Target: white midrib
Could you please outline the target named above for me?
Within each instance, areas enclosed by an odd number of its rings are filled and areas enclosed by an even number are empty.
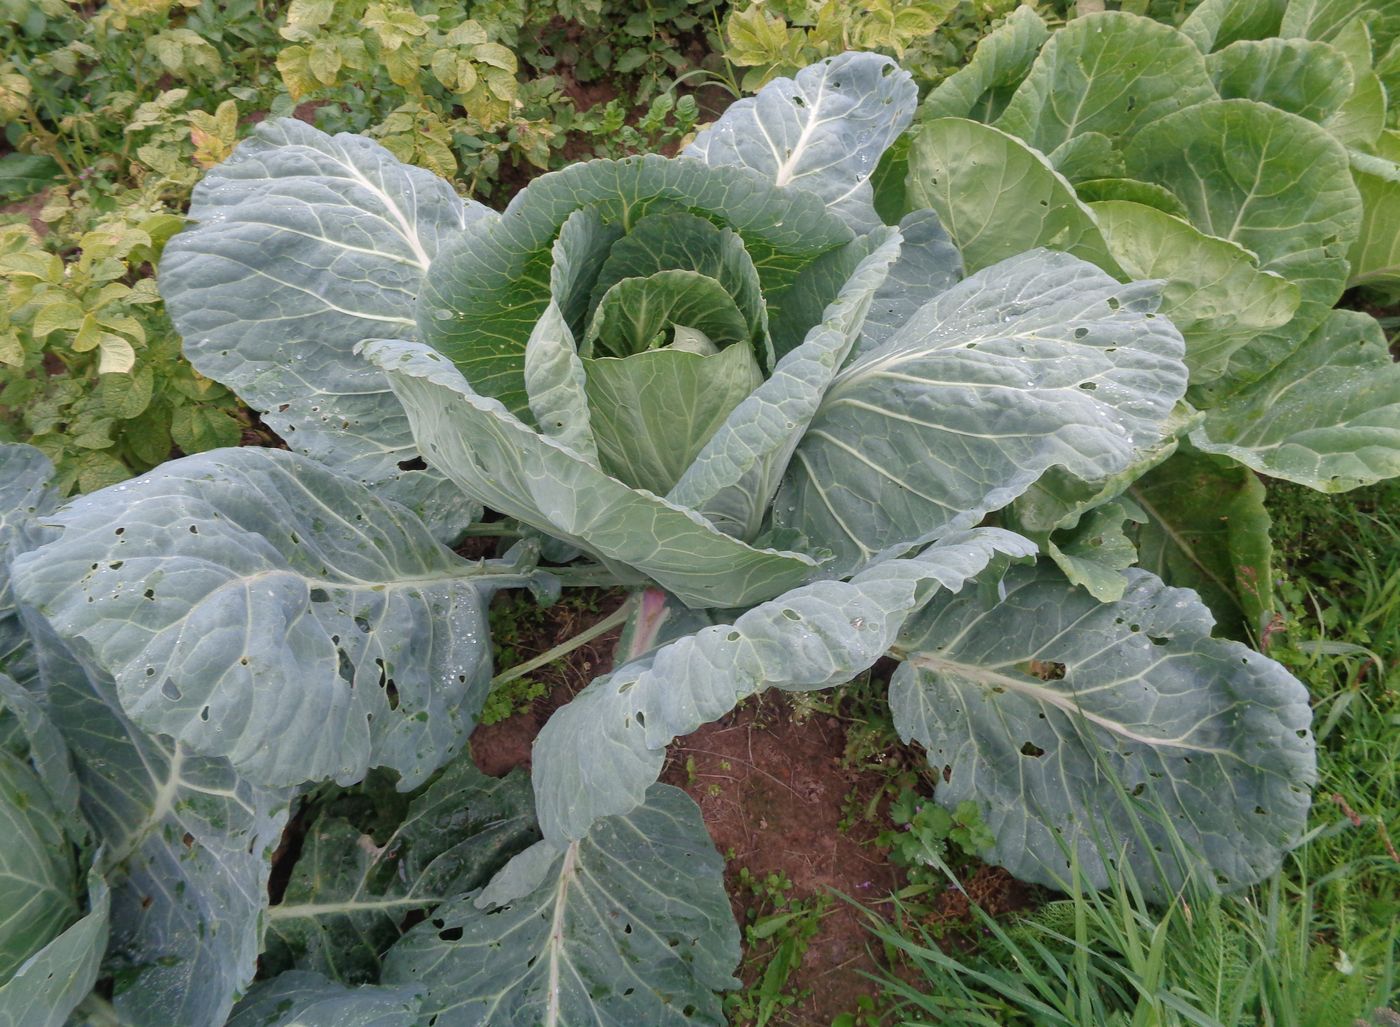
[[[328,903],[307,903],[272,906],[268,911],[268,919],[273,922],[286,920],[321,917],[325,916],[407,908],[425,908],[446,901],[451,896],[416,896],[391,899],[371,900],[356,900]]]
[[[919,653],[909,656],[909,663],[934,672],[946,672],[982,684],[999,686],[1028,697],[1037,702],[1054,707],[1072,716],[1077,716],[1116,736],[1154,748],[1167,747],[1219,756],[1233,756],[1228,750],[1194,744],[1179,738],[1168,738],[1144,734],[1133,730],[1126,725],[1090,711],[1075,701],[1073,694],[1063,694],[1014,676],[999,673],[994,670],[936,658],[926,653]]]
[[[566,849],[556,888],[554,912],[547,941],[548,957],[548,1001],[543,1027],[558,1027],[560,1012],[560,966],[563,956],[563,940],[564,920],[569,887],[575,874],[580,842],[574,841]]]
[[[788,185],[793,177],[793,173],[809,140],[819,121],[818,115],[820,110],[826,83],[825,77],[823,77],[815,99],[810,104],[811,114],[791,152],[786,159],[780,163],[775,176],[775,184],[780,187]]]
[[[383,202],[387,210],[400,227],[401,235],[410,246],[419,265],[426,271],[431,261],[407,218],[394,201],[382,190],[376,186],[354,166],[347,161],[343,165],[353,179]]]
[[[149,834],[172,812],[182,784],[180,773],[186,752],[180,743],[176,743],[170,755],[166,776],[159,784],[151,799],[151,809],[145,818],[125,839],[122,845],[108,857],[108,864],[114,866],[120,864],[145,841]]]

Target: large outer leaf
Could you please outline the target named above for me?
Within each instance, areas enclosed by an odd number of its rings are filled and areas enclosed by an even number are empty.
[[[410,418],[415,434],[434,460],[464,491],[484,504],[615,564],[647,575],[692,606],[746,606],[799,585],[814,573],[817,562],[802,554],[756,549],[725,535],[699,515],[647,493],[633,489],[584,462],[571,451],[529,429],[497,401],[481,396],[441,354],[417,344],[382,341],[367,344],[365,355],[385,369]]]
[[[1047,155],[1079,134],[1099,133],[1115,144],[1131,136],[1141,127],[1194,103],[1217,98],[1201,53],[1191,41],[1175,29],[1145,17],[1119,12],[1104,12],[1075,19],[1051,36],[998,122],[1000,128],[1018,136]]]
[[[98,868],[111,886],[111,939],[104,968],[117,978],[113,1000],[123,1023],[138,1027],[216,1027],[223,1024],[236,996],[251,982],[260,949],[270,861],[286,821],[288,793],[259,788],[240,778],[226,761],[200,757],[167,738],[154,738],[139,730],[121,711],[112,681],[74,658],[37,617],[26,617],[39,649],[50,713],[72,752],[83,790],[83,809],[102,848]]]
[[[912,206],[932,208],[961,252],[968,271],[976,271],[1040,245],[1071,253],[1111,271],[1117,270],[1093,213],[1078,200],[1070,183],[1054,169],[1045,157],[1005,131],[967,120],[946,117],[921,124],[910,151],[907,187]]]
[[[43,781],[26,762],[8,752],[0,751],[0,836],[5,839],[0,851],[0,983],[8,979],[14,970],[61,933],[77,917],[75,862],[68,842],[64,819],[49,795]]]
[[[1353,175],[1363,203],[1363,215],[1360,232],[1349,255],[1350,273],[1349,286],[1365,285],[1392,291],[1400,287],[1400,132],[1390,130],[1381,135],[1378,155],[1350,153]]]
[[[1308,40],[1271,38],[1263,40],[1240,40],[1209,56],[1206,63],[1222,99],[1242,98],[1260,101],[1320,123],[1335,113],[1351,95],[1354,85],[1351,67],[1343,54],[1328,44]]]
[[[1227,455],[1262,473],[1291,480],[1327,492],[1341,492],[1400,474],[1400,369],[1391,358],[1380,325],[1366,313],[1336,309],[1292,355],[1262,379],[1245,385],[1214,408],[1190,438],[1199,449]]]
[[[87,840],[88,828],[79,811],[80,788],[66,743],[51,721],[40,697],[0,671],[0,708],[13,717],[24,746],[15,753],[25,757],[42,784],[46,797],[68,838],[81,844]]]
[[[1166,318],[1155,316],[1156,286],[1118,283],[1094,266],[1064,254],[1036,250],[980,272],[932,300],[885,344],[846,366],[833,382],[799,447],[774,508],[774,521],[836,551],[835,568],[848,571],[880,553],[902,552],[951,531],[977,524],[983,516],[1008,504],[1054,465],[1090,482],[1123,470],[1159,438],[1160,428],[1186,387],[1182,338]]]
[[[1372,28],[1378,46],[1382,52],[1400,35],[1400,4],[1393,0],[1288,0],[1279,31],[1280,35],[1328,41],[1334,40],[1360,18],[1370,16]]]
[[[1032,543],[999,529],[981,529],[948,540],[911,559],[885,561],[844,582],[828,581],[804,586],[744,613],[732,623],[708,626],[596,681],[552,716],[533,746],[533,774],[538,814],[546,840],[560,846],[584,837],[599,818],[624,813],[640,804],[661,770],[667,744],[728,712],[742,699],[767,687],[809,691],[845,683],[883,657],[909,613],[937,586],[956,592],[967,579],[981,572],[997,553],[1023,557],[1035,552]]]
[[[0,670],[7,670],[17,677],[27,677],[29,658],[27,636],[20,622],[10,580],[10,565],[14,558],[51,537],[52,533],[36,523],[36,519],[59,506],[61,498],[51,484],[54,474],[52,463],[37,449],[28,445],[0,444]]]
[[[532,815],[528,780],[522,771],[500,779],[485,777],[465,756],[452,763],[424,794],[413,801],[401,825],[380,845],[345,820],[322,816],[310,828],[280,903],[269,910],[270,929],[300,968],[314,970],[350,984],[379,979],[382,954],[400,937],[401,927],[410,915],[482,887],[509,857],[539,839]]]
[[[849,241],[852,232],[810,192],[781,189],[758,173],[740,167],[707,167],[702,161],[649,155],[616,161],[594,160],[537,179],[517,195],[500,218],[482,220],[444,247],[430,268],[419,302],[417,318],[422,340],[455,362],[479,394],[499,400],[515,414],[527,409],[521,369],[526,341],[550,299],[551,289],[546,271],[553,243],[565,221],[579,209],[595,205],[603,223],[629,228],[649,212],[684,210],[715,216],[743,239],[766,292],[778,289],[816,255]]]
[[[1129,488],[1128,494],[1149,516],[1137,533],[1142,566],[1160,576],[1167,584],[1194,589],[1211,611],[1215,621],[1236,637],[1262,631],[1273,606],[1271,567],[1270,518],[1264,506],[1265,487],[1250,470],[1231,461],[1184,448]]]
[[[723,866],[693,802],[679,789],[656,784],[644,804],[627,815],[602,820],[588,838],[559,851],[539,845],[538,887],[517,901],[483,912],[468,897],[440,907],[433,918],[416,926],[388,954],[384,982],[425,986],[423,1013],[441,1024],[488,1024],[499,1027],[712,1027],[726,1023],[714,991],[739,985],[731,975],[739,959],[739,937],[721,881]]]
[[[861,335],[852,352],[854,356],[881,345],[908,322],[923,305],[960,281],[964,275],[962,256],[932,209],[913,211],[901,219],[898,226],[901,239],[898,259],[892,264],[888,275],[877,289],[868,312],[860,327]]]
[[[1203,0],[1182,23],[1181,30],[1206,54],[1242,39],[1258,39],[1278,35],[1281,21],[1289,0]]]
[[[144,478],[80,498],[49,519],[64,529],[61,539],[16,561],[16,588],[65,638],[78,639],[116,680],[123,707],[145,730],[170,735],[197,752],[225,757],[260,783],[282,785],[329,777],[353,782],[374,764],[394,767],[410,789],[460,748],[485,697],[491,671],[485,606],[496,589],[529,581],[509,565],[468,563],[440,545],[410,512],[302,457],[268,449],[220,450],[166,464]]]
[[[1192,223],[1203,232],[1234,241],[1260,257],[1260,267],[1293,281],[1300,290],[1300,305],[1293,321],[1275,332],[1259,336],[1232,356],[1229,375],[1246,380],[1257,379],[1290,353],[1320,323],[1342,292],[1348,273],[1346,256],[1360,224],[1360,199],[1350,177],[1346,152],[1325,130],[1302,118],[1250,100],[1224,100],[1202,104],[1166,117],[1142,129],[1126,152],[1129,174],[1170,187],[1187,205]]]
[[[759,531],[785,468],[839,366],[847,359],[873,300],[901,250],[901,236],[888,230],[868,236],[870,251],[854,269],[802,343],[782,357],[771,376],[738,405],[689,466],[667,496],[671,502],[700,512],[718,527],[740,538],[751,539]]]
[[[1050,32],[1041,16],[1032,7],[1018,6],[1003,23],[980,40],[971,60],[937,85],[919,108],[918,117],[923,120],[941,117],[973,118],[988,122],[1000,115],[1013,92],[1029,71]]]
[[[889,58],[873,53],[845,53],[805,67],[793,79],[777,78],[756,94],[732,104],[715,124],[698,136],[683,153],[714,166],[739,166],[751,168],[779,186],[812,192],[856,231],[864,232],[878,226],[869,179],[880,156],[913,120],[918,92],[911,76]]]
[[[160,266],[160,289],[193,365],[202,373],[230,387],[294,448],[416,510],[442,538],[450,538],[473,518],[451,485],[435,472],[402,468],[418,457],[405,418],[379,372],[352,354],[355,344],[367,338],[411,335],[416,300],[428,265],[444,241],[490,213],[483,205],[458,198],[450,184],[426,171],[403,164],[371,140],[351,135],[328,136],[296,120],[267,121],[196,186],[190,211],[197,224],[168,242]]]
[[[110,892],[101,876],[95,872],[89,875],[89,912],[36,953],[6,982],[0,985],[0,1027],[62,1027],[70,1022],[69,1015],[90,992],[97,980],[108,937],[111,901]]]
[[[1116,260],[1134,279],[1164,279],[1162,311],[1181,330],[1187,346],[1185,358],[1193,385],[1215,380],[1226,372],[1229,356],[1261,332],[1286,324],[1298,308],[1299,288],[1276,273],[1260,270],[1256,256],[1236,243],[1202,233],[1183,220],[1136,202],[1106,201],[1090,205],[1100,223]]]
[[[1004,600],[984,600],[977,590],[935,600],[908,628],[899,643],[907,658],[891,681],[891,705],[900,735],[920,742],[943,777],[934,796],[947,808],[975,799],[996,841],[987,855],[1024,879],[1047,883],[1068,882],[1071,852],[1095,888],[1110,882],[1105,855],[1126,859],[1149,892],[1169,896],[1182,878],[1177,856],[1201,864],[1221,886],[1240,887],[1270,874],[1303,831],[1315,769],[1307,691],[1281,667],[1240,644],[1210,638],[1211,617],[1190,591],[1168,588],[1147,572],[1130,571],[1130,586],[1122,601],[1103,605],[1043,567],[1013,568],[1003,581]],[[1157,799],[1164,805],[1164,821],[1147,812]],[[1165,882],[1153,869],[1159,858],[1167,875]],[[1133,795],[1148,804],[1135,816]]]
[[[418,990],[412,987],[391,988],[372,986],[349,988],[310,972],[290,971],[256,984],[235,1008],[226,1027],[413,1027],[420,1023]]]

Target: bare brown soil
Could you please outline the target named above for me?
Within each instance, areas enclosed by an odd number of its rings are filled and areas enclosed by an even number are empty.
[[[860,773],[842,767],[846,733],[838,719],[821,715],[797,723],[783,697],[771,694],[674,743],[662,780],[684,788],[698,803],[717,849],[727,857],[726,878],[737,921],[744,923],[746,900],[736,885],[741,867],[760,877],[776,871],[792,880],[794,897],[809,897],[833,890],[867,905],[880,901],[900,885],[899,873],[870,845],[876,826],[861,821],[848,835],[839,829],[847,794],[869,784]],[[859,911],[838,900],[824,917],[788,987],[806,996],[783,1012],[778,1023],[827,1026],[840,1013],[855,1010],[857,995],[874,993],[874,985],[862,975],[878,970]],[[762,976],[764,966],[748,959],[740,969],[747,986]]]
[[[477,767],[491,776],[502,776],[516,766],[529,767],[532,742],[555,709],[569,701],[595,677],[611,669],[613,649],[620,631],[613,630],[570,652],[564,659],[532,674],[532,678],[547,685],[550,693],[532,704],[529,709],[495,724],[479,726],[471,736],[471,751]],[[515,645],[522,662],[577,634],[615,611],[625,599],[625,593],[606,594],[592,614],[583,614],[574,606],[558,604],[543,611],[541,617],[532,622],[528,631]]]

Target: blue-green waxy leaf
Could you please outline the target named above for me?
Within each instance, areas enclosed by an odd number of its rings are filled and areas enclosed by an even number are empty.
[[[419,991],[415,986],[387,987],[368,985],[351,988],[307,971],[289,971],[256,984],[234,1009],[226,1027],[415,1027],[419,1022]]]
[[[944,117],[969,118],[988,122],[999,116],[1030,69],[1050,33],[1042,17],[1032,7],[1018,6],[1000,25],[979,42],[971,60],[937,85],[919,108],[918,116],[921,121]]]
[[[536,849],[535,889],[485,911],[465,897],[439,907],[434,916],[411,929],[387,956],[384,983],[424,986],[422,1015],[442,1024],[488,1024],[499,1027],[720,1027],[726,1022],[716,991],[738,986],[732,974],[739,960],[739,936],[723,886],[723,866],[694,803],[679,789],[656,784],[643,804],[626,815],[601,820],[587,838],[557,850],[542,842]]]
[[[80,498],[47,519],[64,532],[59,540],[15,563],[16,590],[114,677],[124,710],[147,731],[169,735],[196,752],[228,757],[240,771],[265,784],[282,785],[331,777],[343,782],[358,780],[370,766],[390,766],[402,774],[401,787],[412,788],[456,752],[473,726],[491,675],[485,606],[496,589],[530,582],[513,564],[464,562],[440,544],[411,512],[304,458],[274,449],[221,450],[168,463],[141,479]]]
[[[897,330],[907,323],[924,304],[953,286],[963,278],[963,263],[961,255],[932,209],[913,211],[901,219],[898,226],[900,237],[899,256],[891,266],[888,275],[875,291],[870,308],[860,326],[860,337],[852,351],[851,357],[882,345]]]
[[[845,366],[828,390],[797,451],[774,507],[774,522],[836,552],[833,568],[848,571],[877,556],[903,552],[952,531],[967,528],[1014,499],[1054,466],[1090,482],[1124,470],[1160,438],[1160,428],[1187,386],[1181,337],[1167,319],[1153,314],[1158,300],[1155,285],[1118,283],[1097,268],[1066,254],[1036,250],[977,273],[931,301],[884,344]]]
[[[24,963],[9,980],[0,985],[0,1027],[62,1027],[70,1023],[69,1016],[96,984],[108,939],[111,902],[110,891],[99,873],[89,874],[89,904],[87,914],[72,924]]]
[[[516,415],[528,408],[522,375],[524,346],[552,296],[549,269],[555,240],[564,224],[581,209],[595,208],[601,224],[629,231],[653,214],[686,211],[713,217],[742,240],[765,292],[779,289],[817,255],[851,240],[852,231],[811,192],[781,189],[759,173],[740,167],[709,167],[700,161],[647,155],[618,161],[592,160],[539,178],[518,194],[500,217],[481,220],[444,247],[430,268],[419,301],[417,318],[422,340],[454,362],[478,394],[499,400]]]
[[[1400,131],[1387,130],[1378,138],[1378,154],[1363,154],[1351,150],[1352,173],[1362,199],[1363,215],[1360,231],[1349,255],[1350,273],[1349,286],[1367,286],[1393,294],[1400,285],[1400,197]]]
[[[1097,133],[1111,143],[1120,143],[1141,128],[1171,113],[1216,96],[1201,53],[1189,39],[1171,27],[1145,17],[1119,12],[1101,12],[1072,20],[1050,38],[996,125],[1020,138],[1047,155],[1080,134]]]
[[[979,529],[947,540],[910,559],[885,561],[858,574],[848,582],[826,581],[804,586],[745,612],[733,622],[705,627],[599,679],[553,715],[533,745],[533,776],[538,814],[546,841],[561,846],[586,836],[600,818],[624,813],[640,804],[661,770],[667,744],[730,711],[742,699],[772,686],[786,690],[815,690],[846,683],[885,654],[907,616],[936,588],[955,591],[999,554],[1022,558],[1036,549],[1023,538],[998,529]]]
[[[1383,52],[1400,34],[1400,5],[1393,0],[1288,0],[1277,34],[1331,42],[1349,31],[1358,22],[1366,18],[1379,48]]]
[[[1199,449],[1228,456],[1261,473],[1293,481],[1327,492],[1341,492],[1400,474],[1400,366],[1391,358],[1383,331],[1373,317],[1356,311],[1335,310],[1295,352],[1263,378],[1239,388],[1212,410],[1190,439]]]
[[[168,738],[150,736],[135,726],[120,709],[112,681],[72,655],[38,617],[25,617],[38,648],[49,714],[71,751],[82,786],[82,808],[100,848],[97,869],[111,886],[111,933],[103,969],[115,977],[113,1001],[122,1022],[137,1027],[220,1027],[236,999],[252,980],[261,947],[271,857],[282,836],[290,793],[263,789],[239,777],[225,760],[201,757]]]
[[[1210,55],[1206,60],[1212,79],[1222,99],[1242,98],[1260,101],[1321,124],[1332,115],[1351,97],[1354,86],[1352,69],[1345,56],[1329,44],[1302,39],[1271,38],[1263,40],[1240,40]]]
[[[1093,213],[1076,197],[1073,186],[1039,153],[1016,137],[997,128],[964,119],[946,118],[921,123],[910,149],[907,188],[911,205],[932,208],[960,251],[968,271],[976,271],[1036,247],[1045,247],[1070,253],[1110,271],[1117,270]],[[1000,169],[996,175],[988,174],[987,168]]]
[[[38,519],[59,506],[61,498],[51,483],[55,473],[52,464],[38,449],[27,445],[3,444],[0,448],[0,670],[24,680],[32,674],[27,636],[20,622],[10,580],[10,564],[20,554],[48,540],[53,534],[38,523]]]
[[[383,953],[402,935],[404,926],[417,914],[482,887],[509,858],[538,839],[528,780],[522,770],[501,778],[486,777],[465,756],[451,763],[429,788],[411,804],[402,822],[381,844],[344,819],[322,814],[309,828],[281,901],[269,910],[270,956],[348,984],[379,980]]]
[[[923,745],[941,778],[935,798],[948,809],[975,800],[996,840],[986,855],[1024,879],[1051,884],[1069,882],[1073,859],[1091,885],[1104,888],[1112,879],[1106,853],[1125,859],[1146,890],[1170,897],[1185,873],[1200,870],[1224,888],[1245,886],[1277,870],[1282,852],[1299,842],[1316,771],[1307,692],[1285,669],[1240,644],[1211,638],[1212,617],[1191,591],[1168,588],[1147,572],[1129,570],[1129,589],[1120,601],[1103,605],[1044,567],[1012,569],[1001,583],[1002,599],[972,589],[935,600],[908,625],[897,646],[905,659],[891,681],[891,705],[900,735]]]
[[[75,842],[82,843],[87,839],[88,828],[79,811],[79,787],[67,745],[51,721],[40,697],[4,673],[0,671],[0,709],[13,718],[24,746],[13,750],[15,754],[24,758],[37,775],[45,793],[46,800],[67,837]]]
[[[1295,315],[1300,299],[1298,287],[1275,272],[1260,270],[1257,257],[1239,244],[1201,232],[1186,221],[1136,202],[1104,201],[1090,205],[1103,230],[1116,261],[1135,279],[1162,279],[1162,312],[1182,331],[1186,344],[1185,360],[1194,386],[1217,379],[1226,372],[1230,356],[1260,333],[1286,324]]]
[[[7,980],[19,966],[62,932],[78,915],[75,859],[67,839],[65,818],[54,804],[41,778],[24,760],[0,750],[0,836],[5,840],[0,849],[0,984]]]
[[[691,606],[746,606],[800,585],[816,571],[817,561],[803,554],[751,547],[725,534],[695,512],[629,486],[591,466],[553,440],[535,433],[498,402],[480,395],[442,355],[418,344],[378,341],[366,345],[365,354],[386,371],[409,416],[417,437],[434,462],[471,497],[494,509],[589,552],[613,566],[646,575]]]
[[[1315,329],[1340,296],[1348,275],[1346,256],[1360,225],[1361,201],[1350,176],[1346,151],[1326,130],[1300,117],[1249,99],[1213,101],[1167,116],[1141,130],[1126,150],[1129,175],[1169,187],[1187,206],[1191,223],[1204,233],[1233,241],[1259,257],[1259,267],[1294,282],[1301,297],[1295,317],[1281,328],[1258,335],[1232,355],[1228,368],[1231,379],[1257,379],[1289,354]]]
[[[752,539],[760,529],[786,465],[836,371],[848,357],[867,318],[867,312],[902,249],[900,234],[888,229],[858,240],[864,258],[842,278],[841,286],[803,342],[782,357],[772,375],[742,400],[686,469],[667,497],[671,501],[701,513],[719,528],[742,539]],[[890,313],[898,313],[898,301],[890,301]],[[935,277],[926,288],[942,284]]]
[[[414,469],[418,457],[406,421],[380,373],[353,354],[354,345],[367,338],[412,335],[416,300],[429,264],[444,242],[491,213],[482,204],[460,199],[449,183],[421,169],[402,164],[378,144],[354,135],[328,136],[297,120],[264,121],[229,159],[212,170],[195,189],[190,211],[196,224],[168,242],[160,266],[160,292],[197,370],[231,388],[295,449],[413,509],[445,540],[474,518],[452,486],[433,470]]]
[[[844,53],[800,70],[793,79],[776,78],[755,95],[732,104],[715,124],[699,135],[684,153],[714,166],[749,167],[778,186],[812,193],[856,231],[864,232],[878,226],[869,179],[880,156],[913,120],[918,91],[910,75],[889,58],[873,53]]]
[[[1209,53],[1239,40],[1254,40],[1278,35],[1285,8],[1289,5],[1289,0],[1204,0],[1191,13],[1181,26],[1181,31],[1190,38],[1203,53]]]
[[[1169,585],[1194,589],[1208,607],[1221,630],[1236,638],[1259,637],[1274,610],[1271,569],[1270,519],[1264,504],[1265,486],[1250,469],[1225,458],[1204,454],[1184,445],[1177,453],[1134,483],[1126,493],[1146,515],[1136,532],[1142,567],[1155,573]]]

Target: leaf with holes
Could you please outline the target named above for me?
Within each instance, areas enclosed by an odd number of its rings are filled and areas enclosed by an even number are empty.
[[[718,1027],[726,1022],[714,991],[738,986],[732,974],[739,960],[739,937],[722,884],[723,866],[692,800],[677,788],[654,784],[642,804],[627,814],[602,819],[585,838],[559,849],[544,841],[535,848],[534,886],[519,897],[483,910],[466,897],[438,908],[432,918],[413,928],[387,955],[384,982],[424,987],[422,1014],[440,1022],[489,1023],[496,1027],[632,1027],[641,1023],[658,1027]]]
[[[358,341],[381,336],[408,337],[423,278],[437,250],[468,226],[495,217],[482,204],[461,200],[448,183],[421,169],[402,164],[378,144],[356,135],[329,136],[297,120],[264,122],[197,186],[190,207],[194,225],[168,242],[160,266],[160,290],[191,361],[201,373],[231,388],[295,449],[417,511],[441,538],[451,540],[473,517],[450,484],[422,466],[404,418],[379,372],[352,354]]]
[[[466,759],[458,759],[411,805],[401,823],[380,844],[345,819],[323,815],[310,827],[282,898],[268,913],[274,956],[348,984],[378,980],[384,955],[414,915],[481,887],[507,859],[539,838],[530,810],[528,779],[520,771],[501,779],[485,777]]]
[[[1192,592],[1167,587],[1149,573],[1132,569],[1123,599],[1103,605],[1048,568],[1013,568],[990,598],[975,590],[937,598],[907,626],[896,647],[903,661],[891,681],[890,701],[899,734],[924,746],[931,766],[944,772],[935,798],[948,809],[975,800],[996,840],[985,855],[1025,879],[1051,884],[1067,883],[1074,860],[1094,888],[1110,881],[1105,853],[1120,853],[1147,890],[1168,897],[1186,873],[1204,872],[1206,882],[1238,887],[1270,875],[1303,831],[1315,771],[1307,692],[1285,669],[1237,643],[1211,638],[1212,617]]]
[[[491,669],[485,607],[494,591],[534,580],[518,563],[463,561],[433,539],[427,527],[409,511],[300,456],[267,449],[219,450],[172,462],[131,484],[120,485],[77,499],[48,520],[63,530],[58,541],[15,562],[17,592],[115,678],[123,709],[139,724],[206,755],[228,757],[240,771],[265,784],[285,785],[331,777],[346,783],[360,778],[371,765],[398,769],[404,789],[416,785],[461,747],[483,701]]]

